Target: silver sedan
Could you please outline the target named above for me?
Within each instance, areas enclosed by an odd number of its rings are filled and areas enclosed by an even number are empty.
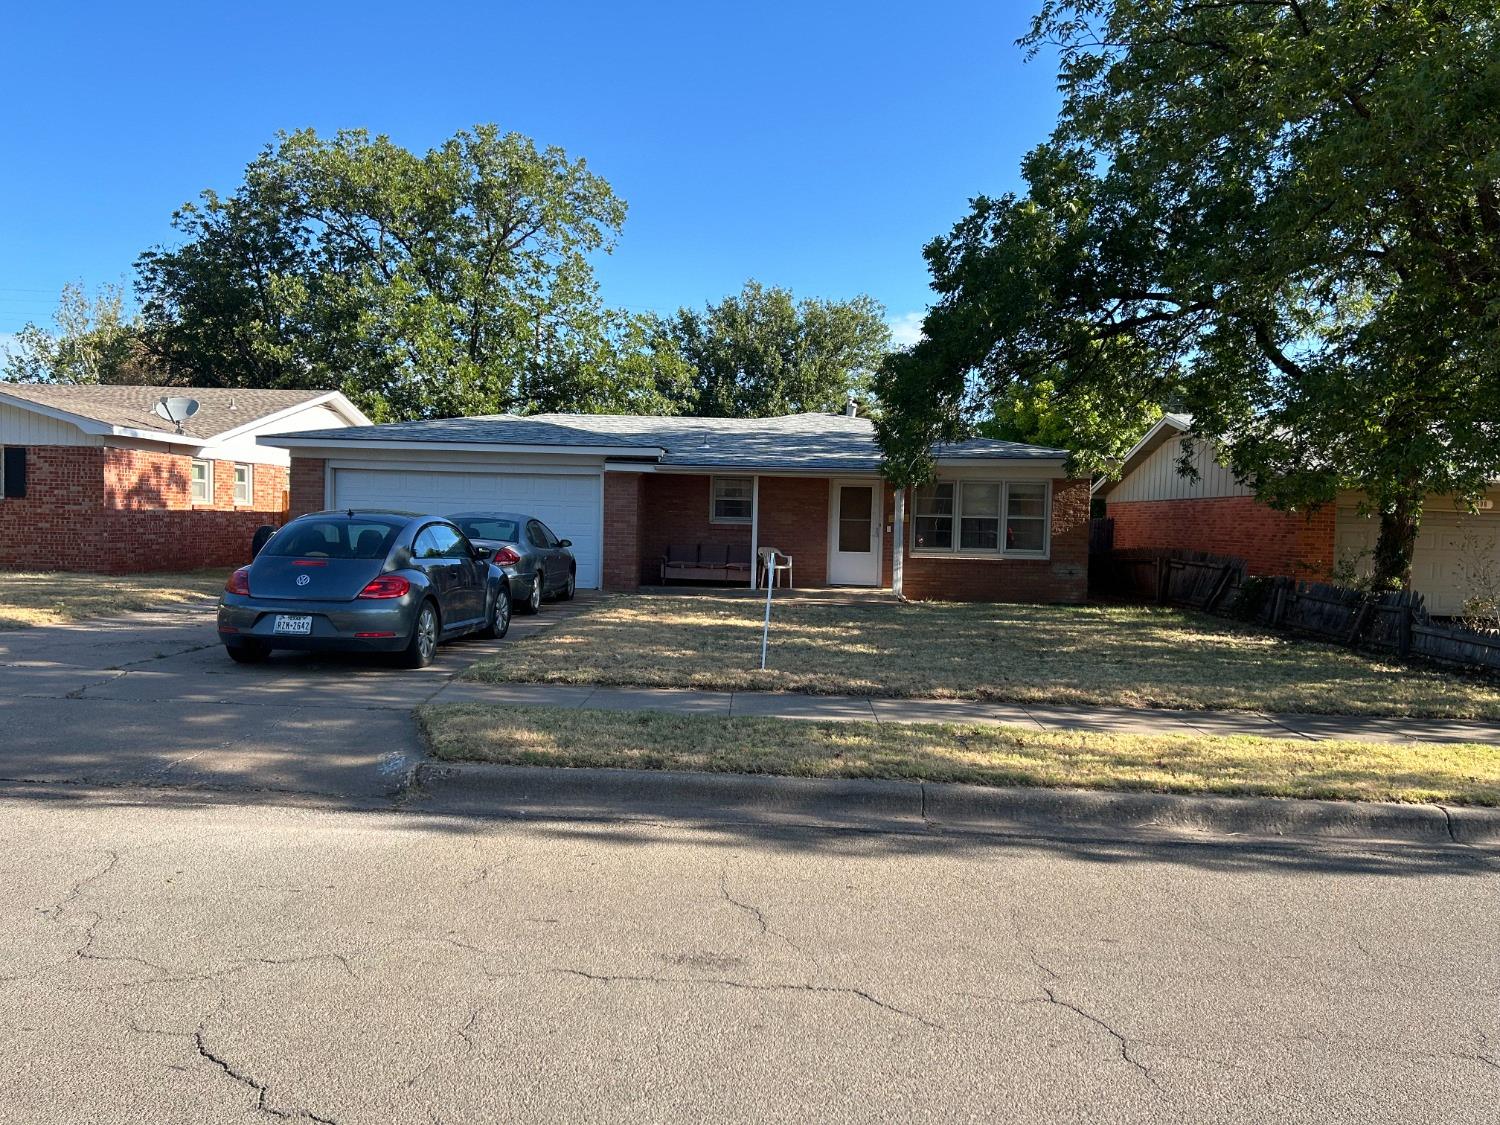
[[[491,550],[494,563],[508,575],[517,610],[526,613],[538,613],[543,598],[555,596],[561,600],[571,600],[576,590],[576,561],[570,549],[572,540],[559,538],[536,516],[512,512],[472,511],[454,514],[448,517],[474,544]]]

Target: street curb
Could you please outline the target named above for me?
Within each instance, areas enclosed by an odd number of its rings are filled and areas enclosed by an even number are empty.
[[[910,781],[801,778],[757,775],[508,766],[424,761],[412,771],[412,802],[464,814],[525,816],[685,818],[698,822],[744,820],[875,830],[931,830],[984,833],[1139,834],[1143,832],[1282,840],[1363,840],[1443,845],[1500,846],[1500,809],[1405,804],[1206,796],[1093,790],[991,787]]]

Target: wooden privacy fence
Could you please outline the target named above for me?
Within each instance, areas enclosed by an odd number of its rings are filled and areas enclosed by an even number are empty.
[[[1432,621],[1420,592],[1402,591],[1373,594],[1353,588],[1281,577],[1248,577],[1244,560],[1201,552],[1170,551],[1114,551],[1104,571],[1104,584],[1112,593],[1233,616],[1273,628],[1348,646],[1379,650],[1454,666],[1500,671],[1500,632]]]

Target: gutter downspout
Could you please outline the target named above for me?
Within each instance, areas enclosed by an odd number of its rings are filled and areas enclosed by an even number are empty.
[[[752,476],[752,509],[750,551],[750,570],[749,587],[752,591],[758,588],[758,527],[759,505],[759,475]]]
[[[892,558],[892,584],[893,594],[900,600],[903,596],[904,549],[905,499],[905,487],[898,487],[894,494],[894,524]]]

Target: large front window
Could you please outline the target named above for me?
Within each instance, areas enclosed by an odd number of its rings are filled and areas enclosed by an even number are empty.
[[[1045,557],[1048,551],[1048,510],[1049,484],[1045,481],[956,480],[935,482],[912,491],[912,549],[917,553],[934,553]]]

